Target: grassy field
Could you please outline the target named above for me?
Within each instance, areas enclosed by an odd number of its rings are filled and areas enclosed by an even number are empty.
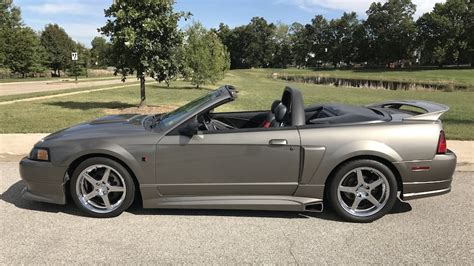
[[[402,70],[398,69],[394,70],[378,69],[366,69],[344,70],[313,70],[307,69],[303,70],[299,69],[274,69],[273,71],[278,73],[292,75],[305,75],[335,77],[351,79],[383,80],[386,81],[395,81],[414,82],[432,84],[448,84],[459,85],[474,88],[474,69],[410,69]]]
[[[5,105],[0,105],[0,133],[52,132],[79,122],[87,121],[106,114],[106,109],[117,109],[135,107],[139,100],[139,93],[138,86],[127,88],[80,94],[71,96]],[[443,118],[444,125],[449,139],[465,139],[474,140],[474,93],[459,91],[454,92],[430,91],[395,91],[336,87],[297,83],[293,83],[292,86],[301,89],[306,104],[336,102],[352,104],[363,104],[374,103],[392,99],[416,99],[432,101],[446,104],[452,108]],[[283,80],[274,80],[269,77],[274,70],[257,70],[235,70],[228,73],[225,79],[218,84],[200,89],[194,89],[186,82],[175,82],[168,88],[154,84],[147,85],[147,103],[154,106],[169,105],[180,105],[201,95],[222,84],[233,84],[239,89],[239,100],[223,106],[217,111],[258,110],[268,109],[273,101],[280,98],[283,89],[286,84]],[[419,77],[425,79],[429,77]]]

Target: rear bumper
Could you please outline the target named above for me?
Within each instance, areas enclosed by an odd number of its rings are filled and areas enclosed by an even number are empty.
[[[65,174],[68,167],[58,167],[49,162],[34,161],[25,157],[20,162],[20,174],[23,181],[26,186],[23,190],[22,193],[23,198],[30,200],[39,201],[57,204],[65,204],[66,200],[64,184],[65,184]]]
[[[436,155],[433,160],[412,161],[395,163],[395,165],[399,171],[403,181],[402,196],[402,200],[407,200],[435,196],[445,194],[451,191],[452,178],[455,170],[457,159],[456,155],[452,151],[448,151],[446,154]]]

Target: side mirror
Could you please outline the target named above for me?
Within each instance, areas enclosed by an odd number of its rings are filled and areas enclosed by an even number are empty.
[[[198,132],[199,124],[196,122],[198,121],[193,121],[189,123],[184,127],[184,128],[180,130],[180,134],[186,136],[190,138],[197,134]]]

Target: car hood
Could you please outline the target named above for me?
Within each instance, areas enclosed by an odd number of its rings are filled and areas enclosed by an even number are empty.
[[[76,139],[95,138],[93,139],[102,138],[110,138],[131,135],[137,135],[149,132],[143,125],[143,120],[149,116],[134,114],[124,114],[122,115],[114,115],[102,117],[89,122],[79,124],[59,131],[49,135],[42,140],[45,141],[50,141],[60,139]]]

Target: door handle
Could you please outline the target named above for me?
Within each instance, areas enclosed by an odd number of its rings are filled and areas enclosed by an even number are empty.
[[[288,143],[286,139],[271,139],[269,142],[270,145],[287,145]]]

